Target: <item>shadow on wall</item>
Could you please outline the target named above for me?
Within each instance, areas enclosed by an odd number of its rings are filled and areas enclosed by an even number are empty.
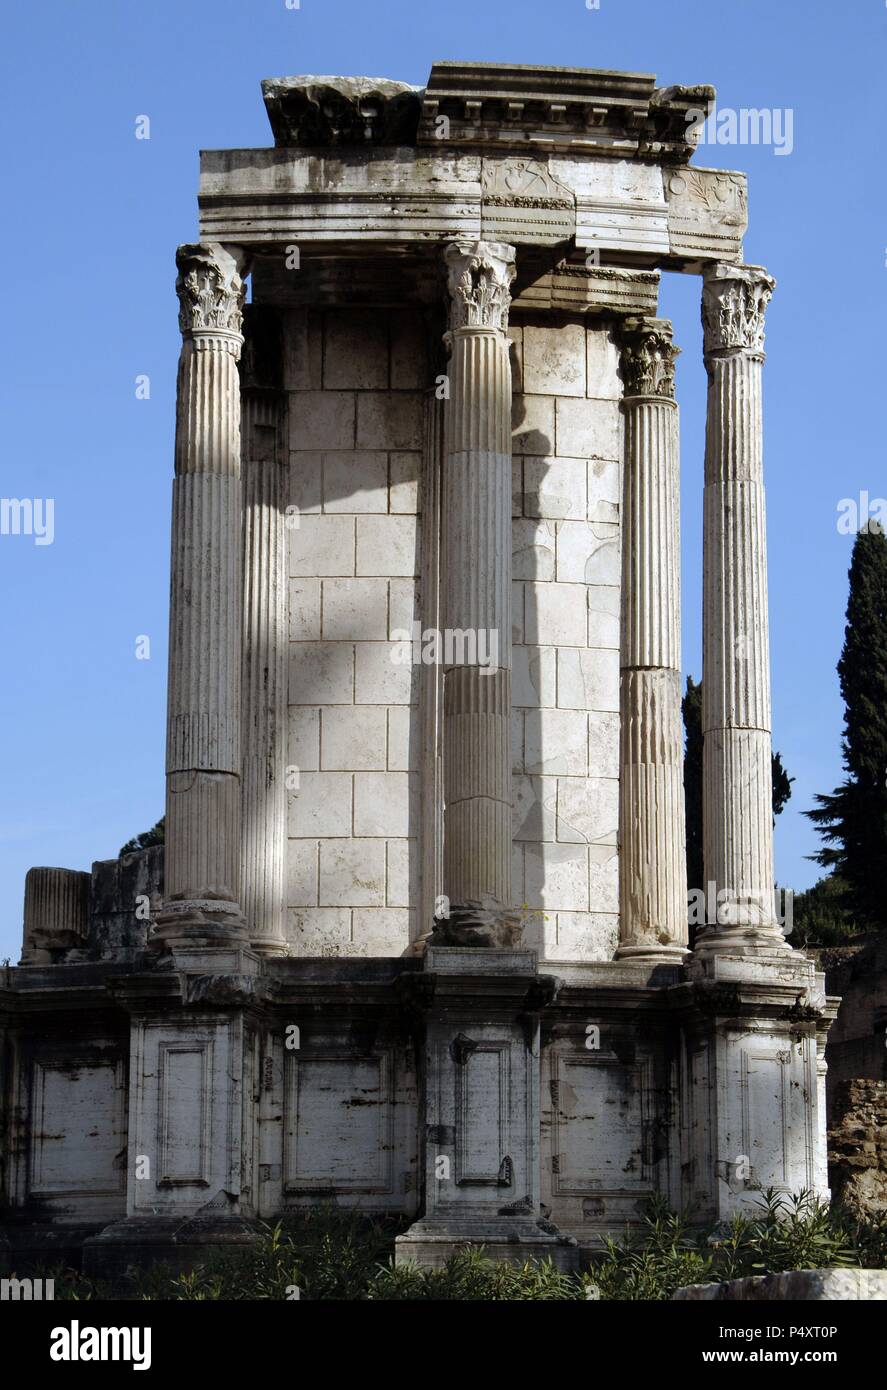
[[[524,944],[552,956],[575,954],[577,941],[588,952],[595,910],[612,912],[616,905],[603,896],[616,850],[618,805],[608,799],[618,777],[618,712],[600,711],[603,668],[609,658],[589,644],[602,640],[599,626],[618,621],[619,505],[589,501],[589,472],[618,466],[559,456],[557,444],[543,424],[547,416],[532,409],[533,395],[525,394],[523,374],[524,338],[512,343],[514,498],[514,621],[514,899],[524,909]],[[532,332],[535,326],[529,317],[517,333]],[[597,958],[610,958],[609,946]],[[583,353],[587,328],[582,323]]]

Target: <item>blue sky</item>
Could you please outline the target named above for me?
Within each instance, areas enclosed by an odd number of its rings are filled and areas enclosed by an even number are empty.
[[[433,59],[577,65],[654,72],[661,84],[711,82],[721,107],[792,109],[794,148],[703,146],[696,163],[747,170],[751,184],[746,260],[767,265],[779,283],[769,314],[765,381],[774,739],[796,784],[777,830],[778,880],[802,888],[815,879],[815,836],[800,812],[840,778],[841,705],[836,678],[852,538],[836,530],[841,498],[887,493],[883,456],[885,217],[883,81],[887,10],[882,0],[734,0],[602,0],[595,11],[582,0],[458,0],[420,5],[414,0],[306,0],[294,11],[282,0],[89,0],[84,6],[47,0],[6,11],[0,89],[4,157],[2,393],[1,495],[55,499],[54,544],[35,546],[33,537],[0,536],[2,792],[0,799],[0,957],[18,958],[24,874],[35,863],[87,868],[162,814],[170,491],[177,336],[173,257],[177,243],[196,238],[197,149],[270,145],[259,79],[295,73],[371,74],[423,84]],[[661,304],[684,351],[677,368],[682,424],[685,670],[700,674],[702,472],[705,393],[697,278],[666,276]],[[151,140],[135,140],[137,116],[150,116]],[[150,377],[150,400],[136,400],[135,377]],[[136,659],[137,640],[150,638],[150,660]]]

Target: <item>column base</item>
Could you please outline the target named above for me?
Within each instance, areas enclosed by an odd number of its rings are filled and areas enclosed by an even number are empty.
[[[149,942],[169,947],[179,945],[195,947],[225,945],[233,943],[249,945],[248,929],[238,902],[203,898],[164,902],[156,918]]]
[[[787,957],[793,953],[779,925],[768,926],[710,926],[701,931],[695,942],[694,955],[703,957],[720,955],[757,957],[763,953],[769,956]]]
[[[474,947],[498,949],[510,949],[519,946],[522,930],[520,915],[493,898],[485,897],[479,901],[469,900],[460,904],[451,904],[448,917],[435,919],[428,944],[434,947]]]
[[[289,955],[289,946],[287,940],[273,937],[263,938],[252,937],[249,942],[250,950],[261,957],[279,957]]]
[[[482,1249],[485,1257],[496,1262],[522,1263],[529,1259],[549,1259],[560,1272],[575,1272],[579,1266],[579,1248],[575,1238],[563,1235],[542,1218],[535,1220],[530,1216],[492,1218],[488,1216],[469,1218],[462,1213],[453,1213],[451,1218],[424,1219],[416,1222],[395,1241],[395,1265],[412,1263],[427,1268],[441,1268],[453,1255],[467,1247]]]
[[[653,942],[649,943],[626,944],[618,946],[614,958],[618,960],[635,960],[657,962],[680,965],[692,955],[688,947],[675,943],[661,944]]]
[[[160,1263],[168,1265],[172,1274],[190,1270],[198,1263],[205,1262],[213,1249],[248,1250],[258,1242],[260,1235],[258,1223],[241,1217],[198,1216],[187,1218],[177,1217],[129,1217],[113,1224],[83,1242],[82,1268],[86,1276],[118,1283],[131,1280],[136,1272]]]

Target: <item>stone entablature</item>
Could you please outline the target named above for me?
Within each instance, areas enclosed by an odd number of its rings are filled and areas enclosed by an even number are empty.
[[[454,149],[441,140],[438,147],[375,147],[317,152],[300,148],[201,152],[200,233],[205,240],[269,247],[274,244],[373,243],[423,258],[423,247],[434,247],[446,240],[487,237],[515,245],[562,246],[574,239],[576,248],[615,266],[627,255],[639,266],[695,270],[701,263],[740,258],[747,219],[744,175],[697,168],[675,172],[658,164],[609,159],[593,154],[575,158],[541,153],[535,158],[495,151],[479,153]],[[550,190],[538,208],[532,195],[518,190],[540,184]]]

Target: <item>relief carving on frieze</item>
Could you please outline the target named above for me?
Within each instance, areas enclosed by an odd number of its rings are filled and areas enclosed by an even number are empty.
[[[523,157],[503,159],[485,159],[483,163],[481,212],[483,236],[520,244],[557,244],[575,235],[575,196],[572,190],[555,178],[545,161]]]
[[[673,252],[695,252],[728,260],[741,255],[741,243],[748,221],[746,180],[743,175],[729,171],[682,168],[665,174],[664,182],[668,211],[669,236]]]

